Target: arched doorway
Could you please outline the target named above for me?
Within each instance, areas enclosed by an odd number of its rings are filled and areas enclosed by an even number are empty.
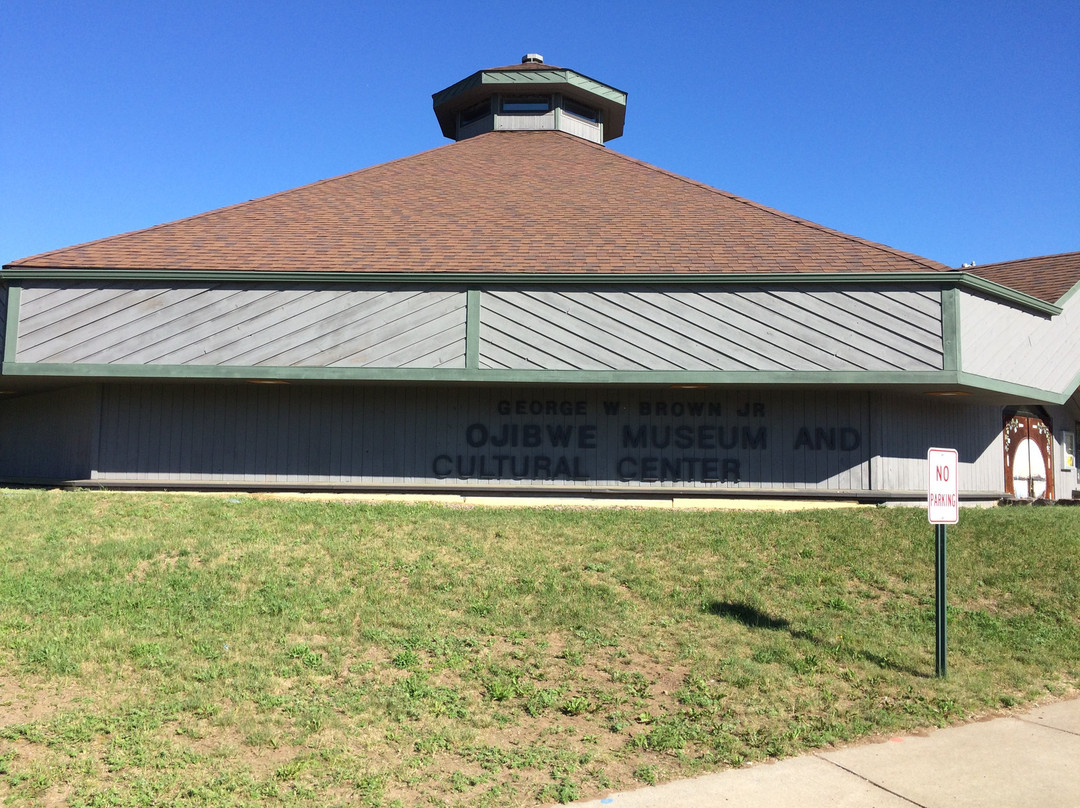
[[[1005,410],[1003,436],[1005,453],[1005,489],[1007,494],[1024,499],[1054,499],[1053,472],[1053,446],[1051,421],[1041,409],[1010,408]]]

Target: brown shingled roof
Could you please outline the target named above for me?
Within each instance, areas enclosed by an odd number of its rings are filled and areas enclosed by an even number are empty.
[[[471,273],[679,273],[902,272],[950,269],[942,264],[835,231],[762,206],[560,132],[493,132],[342,176],[185,219],[15,261],[12,267],[137,269]]]
[[[1080,281],[1080,252],[1065,253],[997,263],[973,267],[970,271],[982,277],[1052,303],[1058,300]]]

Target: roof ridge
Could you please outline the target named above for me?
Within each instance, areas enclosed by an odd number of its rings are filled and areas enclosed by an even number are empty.
[[[660,167],[645,161],[588,141],[581,141],[586,145],[596,148],[603,152],[611,154],[672,179],[692,185],[768,214],[811,229],[848,240],[924,266],[934,271],[946,271],[953,268],[928,258],[843,232],[812,221],[762,204],[708,184]]]
[[[366,172],[403,162],[457,144],[451,143],[441,145],[412,154],[360,168],[348,172],[246,200],[149,226],[54,249],[24,257],[3,265],[3,268],[20,266],[32,261],[105,242],[115,242],[154,231],[166,229],[183,223],[206,218],[237,209],[307,190],[320,185],[341,181]]]

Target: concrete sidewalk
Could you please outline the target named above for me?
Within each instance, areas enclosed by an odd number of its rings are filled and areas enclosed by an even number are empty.
[[[981,808],[1080,808],[1080,698],[1034,708],[1026,713],[836,750],[828,750],[771,764],[762,764],[629,792],[620,792],[575,805],[581,808],[713,808],[717,806],[740,806],[744,808],[868,808],[964,808],[971,805]]]

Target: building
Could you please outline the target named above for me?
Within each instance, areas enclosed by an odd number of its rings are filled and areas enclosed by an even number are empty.
[[[968,501],[1018,497],[1070,498],[1077,485],[1073,457],[1080,406],[1080,252],[960,270],[799,219],[611,151],[602,144],[622,134],[627,95],[612,87],[529,54],[521,64],[481,71],[434,95],[435,116],[451,144],[357,172],[152,228],[13,261],[0,271],[3,362],[0,372],[0,474],[5,480],[114,486],[343,488],[397,490],[628,493],[673,496],[811,496],[899,502],[924,496],[927,448],[942,445],[959,450],[961,495]]]

